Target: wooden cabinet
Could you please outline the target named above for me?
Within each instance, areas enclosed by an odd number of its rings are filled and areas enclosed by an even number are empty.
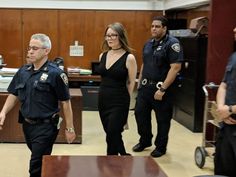
[[[72,88],[70,89],[71,101],[73,114],[74,124],[75,129],[77,137],[76,138],[74,142],[75,143],[82,143],[82,106],[82,94],[80,89]],[[57,143],[66,143],[65,138],[65,131],[64,131],[66,127],[65,126],[65,120],[62,124],[61,128],[56,140]],[[61,113],[62,117],[64,117],[63,114],[64,113]]]
[[[182,73],[182,86],[176,89],[174,94],[175,96],[174,119],[186,127],[194,132],[198,132],[202,131],[203,123],[204,102],[205,96],[202,87],[205,82],[206,69],[207,37],[199,37],[197,38],[179,38],[180,41],[183,48],[185,63],[183,66],[185,66]]]
[[[21,105],[17,104],[7,115],[7,117],[4,124],[3,129],[0,133],[0,142],[11,142],[9,143],[16,142],[25,142],[21,124],[18,123],[18,118],[19,106]],[[70,89],[72,107],[74,118],[74,123],[75,129],[77,136],[74,142],[75,143],[82,143],[82,94],[80,90],[81,89]],[[56,143],[66,143],[64,129],[65,131],[65,121],[63,121],[61,127],[60,131],[56,140]],[[8,95],[8,93],[0,93],[0,107],[2,108]],[[64,117],[62,112],[61,114],[63,118]]]

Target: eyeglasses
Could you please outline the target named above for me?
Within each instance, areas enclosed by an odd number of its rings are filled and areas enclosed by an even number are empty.
[[[105,40],[108,40],[109,38],[113,40],[117,38],[118,36],[118,34],[108,34],[104,36]]]
[[[40,49],[47,49],[45,47],[41,47],[33,46],[28,46],[27,50],[30,51],[32,49],[34,51],[36,51]]]

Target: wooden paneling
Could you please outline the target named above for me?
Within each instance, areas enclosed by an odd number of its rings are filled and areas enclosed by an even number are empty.
[[[21,10],[0,9],[0,30],[1,28],[0,35],[0,53],[4,58],[4,62],[7,63],[7,66],[12,67],[17,67],[21,65],[22,63],[22,32],[21,27],[22,29],[21,20]]]
[[[151,37],[151,26],[152,20],[154,16],[162,15],[162,12],[156,12],[152,11],[148,12],[143,11],[141,12],[136,12],[135,15],[135,22],[133,26],[130,26],[130,31],[133,31],[133,34],[132,32],[130,37],[131,47],[135,50],[134,53],[137,61],[138,67],[138,69],[139,71],[142,63],[142,51],[144,43]]]
[[[150,28],[153,16],[162,15],[162,11],[113,11],[109,10],[105,11],[99,10],[56,10],[34,9],[21,9],[23,10],[15,9],[10,10],[8,9],[0,9],[0,25],[1,29],[0,36],[1,37],[0,44],[1,49],[0,51],[4,56],[9,67],[20,67],[25,61],[25,57],[27,52],[26,48],[27,48],[31,35],[35,33],[45,33],[52,39],[52,50],[49,56],[52,59],[58,56],[64,57],[65,63],[65,67],[72,66],[77,66],[84,68],[91,69],[91,61],[97,61],[98,57],[101,52],[101,45],[103,41],[104,32],[108,24],[115,22],[121,22],[127,30],[130,45],[134,50],[133,52],[137,60],[139,70],[142,63],[142,49],[144,44],[150,37]],[[74,44],[75,41],[84,46],[84,56],[80,57],[73,57],[69,56],[69,46]]]
[[[104,32],[108,24],[116,22],[122,23],[127,31],[129,40],[130,42],[130,46],[134,49],[134,53],[137,59],[139,67],[141,64],[141,53],[144,42],[150,37],[150,32],[151,20],[154,15],[160,14],[160,12],[150,12],[128,11],[77,11],[79,10],[69,11],[64,10],[59,12],[59,18],[60,40],[64,42],[60,42],[60,55],[65,57],[65,66],[77,66],[87,68],[91,68],[91,61],[95,61],[98,60],[98,57],[101,52],[101,46],[104,39]],[[84,45],[84,56],[80,57],[69,57],[69,46],[73,44],[76,39],[80,44]]]
[[[59,50],[60,56],[62,56],[65,60],[65,67],[72,66],[78,66],[84,68],[90,68],[90,64],[92,59],[96,59],[98,55],[99,46],[98,44],[100,40],[101,35],[95,35],[96,29],[97,31],[95,24],[95,11],[85,11],[73,10],[69,11],[67,10],[63,10],[59,12],[59,31],[60,41]],[[84,56],[78,57],[73,56],[69,56],[69,46],[74,44],[75,40],[79,42],[79,44],[84,46]]]
[[[22,14],[23,28],[23,53],[23,57],[26,58],[27,50],[26,51],[28,44],[29,46],[29,41],[32,34],[37,33],[43,33],[47,34],[50,38],[52,43],[52,49],[49,56],[50,58],[54,58],[59,55],[58,54],[59,35],[58,34],[58,11],[56,10],[23,10]]]
[[[236,25],[236,12],[235,14],[236,1],[234,0],[227,0],[227,4],[224,0],[212,0],[211,3],[211,9],[209,29],[209,42],[208,47],[207,70],[207,82],[213,81],[216,83],[220,83],[223,77],[225,69],[225,67],[229,57],[233,50],[233,43],[234,39],[233,34],[233,29]]]

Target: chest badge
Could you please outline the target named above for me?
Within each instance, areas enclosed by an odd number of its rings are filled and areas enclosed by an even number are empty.
[[[156,49],[156,51],[158,51],[162,49],[162,46],[158,46]]]
[[[44,73],[43,73],[40,78],[40,81],[46,81],[48,77],[48,74]]]

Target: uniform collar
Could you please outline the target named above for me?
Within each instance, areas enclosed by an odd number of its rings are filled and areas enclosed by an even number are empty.
[[[48,69],[48,59],[41,67],[38,71],[46,71],[47,73]],[[29,71],[34,69],[34,65],[33,64],[29,64],[26,69],[27,70]]]
[[[169,35],[167,34],[163,36],[160,40],[156,40],[154,37],[151,41],[153,44],[154,45],[156,46],[163,43],[165,41],[166,41]],[[154,44],[155,42],[156,44],[157,45]]]

